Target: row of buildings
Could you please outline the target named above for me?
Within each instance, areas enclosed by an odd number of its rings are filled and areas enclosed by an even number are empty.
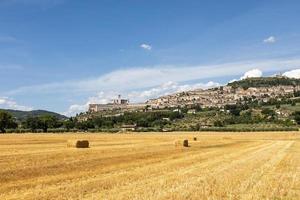
[[[251,87],[247,89],[244,89],[240,87],[236,88],[227,85],[215,88],[205,90],[201,89],[190,91],[177,93],[170,95],[163,96],[155,99],[149,99],[146,103],[136,104],[130,104],[128,99],[122,99],[120,94],[117,99],[113,99],[111,103],[107,104],[89,104],[89,112],[98,112],[110,110],[120,110],[125,111],[142,110],[146,108],[161,109],[168,107],[182,107],[195,104],[199,105],[204,108],[207,107],[222,107],[229,104],[235,104],[239,101],[248,98],[257,99],[258,101],[262,101],[266,102],[273,98],[281,96],[293,95],[295,91],[300,91],[300,86],[283,86],[261,87]]]
[[[113,99],[112,98],[111,103],[105,104],[89,104],[89,112],[97,112],[108,111],[119,110],[128,111],[144,109],[146,106],[147,105],[143,103],[141,104],[131,104],[128,99],[122,99],[120,94],[117,99]]]
[[[254,87],[246,89],[240,88],[242,87],[234,88],[231,86],[221,86],[221,87],[203,90],[201,89],[190,91],[178,93],[161,97],[147,101],[146,104],[154,108],[179,107],[198,104],[202,107],[222,107],[229,104],[236,104],[237,101],[247,98],[257,99],[257,100],[266,102],[273,98],[281,96],[293,95],[295,91],[300,91],[300,86],[285,86],[263,87]]]

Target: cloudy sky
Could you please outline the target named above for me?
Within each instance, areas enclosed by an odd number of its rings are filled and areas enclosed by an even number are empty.
[[[207,88],[225,84],[230,81],[252,76],[269,76],[280,72],[291,77],[300,77],[300,36],[300,0],[254,0],[250,1],[230,0],[225,1],[213,0],[151,0],[43,0],[0,0],[0,108],[18,109],[22,110],[45,109],[69,115],[85,110],[88,103],[105,103],[118,94],[122,94],[133,102],[142,102],[147,99],[175,92],[198,88]]]

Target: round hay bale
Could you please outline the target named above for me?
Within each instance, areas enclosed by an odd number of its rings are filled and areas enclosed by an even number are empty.
[[[87,140],[68,140],[67,147],[80,148],[89,148],[89,141]]]
[[[186,147],[190,146],[188,144],[188,140],[184,140],[183,142],[183,146]]]

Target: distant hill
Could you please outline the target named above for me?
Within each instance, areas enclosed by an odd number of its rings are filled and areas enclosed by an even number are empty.
[[[5,111],[11,114],[19,121],[21,121],[27,118],[28,117],[36,117],[44,115],[49,115],[54,116],[61,120],[66,119],[67,119],[67,117],[63,115],[57,113],[44,110],[40,110],[26,111],[15,110],[7,109],[0,109],[0,111]]]
[[[228,83],[228,86],[231,86],[236,88],[239,87],[245,88],[254,87],[263,87],[282,86],[295,86],[300,85],[300,79],[291,78],[283,77],[285,76],[281,76],[279,77],[265,77],[253,78],[249,78],[237,81],[230,83]]]

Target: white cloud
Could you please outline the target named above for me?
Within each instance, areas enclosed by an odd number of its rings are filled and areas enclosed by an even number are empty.
[[[29,111],[33,109],[32,107],[24,106],[25,105],[20,105],[14,100],[7,97],[0,97],[0,107],[7,109],[12,109],[16,110]]]
[[[134,99],[136,99],[136,101],[143,101],[150,98],[154,98],[152,97],[163,95],[171,91],[174,91],[178,89],[178,84],[174,82],[170,81],[167,82],[162,84],[156,87],[150,88],[151,89],[147,89],[140,91],[134,91],[129,94],[129,98]]]
[[[152,48],[152,46],[148,44],[141,44],[140,47],[146,50],[149,50],[149,52]]]
[[[62,115],[69,116],[74,116],[78,113],[85,112],[88,110],[88,104],[81,105],[77,104],[74,104],[70,106],[66,112],[61,113]]]
[[[258,69],[254,69],[250,70],[244,73],[244,74],[240,79],[242,80],[243,79],[257,77],[261,77],[262,75],[262,71]]]
[[[285,76],[291,78],[300,78],[300,69],[296,69],[294,70],[288,71],[284,73],[283,72],[283,76]]]
[[[273,36],[271,36],[263,40],[264,43],[275,43],[276,42],[276,38]]]
[[[228,82],[229,83],[233,83],[231,82],[239,81],[237,79],[233,79]]]
[[[140,91],[134,91],[128,94],[129,99],[135,99],[136,102],[143,102],[151,98],[156,98],[160,96],[171,94],[173,93],[186,91],[193,90],[201,88],[201,89],[205,89],[219,86],[221,84],[210,81],[206,83],[183,84],[179,84],[175,82],[169,81],[159,86],[144,90]]]
[[[81,112],[86,112],[88,109],[89,104],[96,104],[94,103],[101,104],[106,104],[111,102],[111,100],[117,97],[118,93],[114,92],[104,92],[102,91],[98,93],[95,96],[89,97],[86,103],[81,105],[82,104],[74,104],[69,107],[67,111],[62,113],[63,115],[68,116],[73,116]]]
[[[105,92],[102,91],[98,93],[97,92],[96,96],[89,97],[88,100],[87,104],[95,103],[100,104],[105,104],[109,103],[119,95],[119,93],[111,91]]]
[[[248,70],[252,71],[254,66],[258,66],[265,72],[272,72],[292,69],[300,66],[300,59],[285,59],[275,60],[251,61],[228,63],[218,65],[196,66],[174,66],[170,65],[166,66],[142,67],[116,70],[98,77],[84,80],[70,81],[52,83],[30,86],[21,87],[11,91],[4,93],[7,96],[19,94],[43,94],[41,93],[56,94],[60,93],[67,94],[72,94],[95,93],[99,91],[99,87],[103,92],[111,91],[120,92],[137,90],[143,88],[151,88],[166,83],[170,81],[179,83],[203,79],[209,79],[228,76],[238,76]],[[246,74],[246,76],[253,76],[251,74]]]

